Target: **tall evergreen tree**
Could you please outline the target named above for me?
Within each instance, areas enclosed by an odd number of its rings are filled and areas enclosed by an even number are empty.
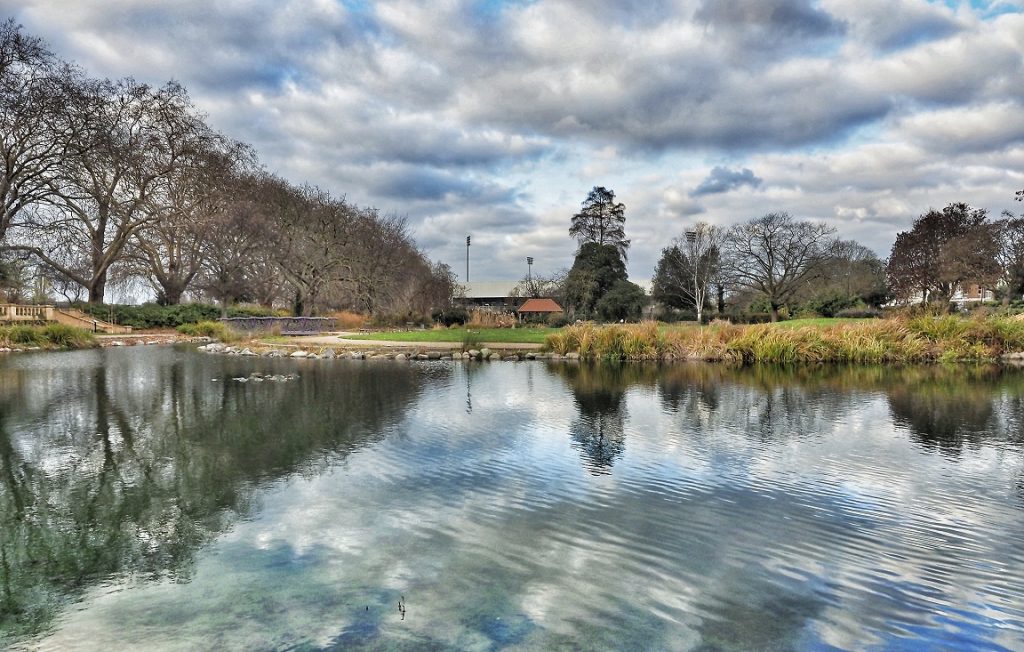
[[[588,242],[604,245],[612,245],[623,259],[627,258],[626,253],[630,242],[624,235],[625,207],[623,203],[615,201],[615,192],[600,186],[595,186],[581,205],[581,210],[573,215],[569,234],[578,241],[581,247]]]

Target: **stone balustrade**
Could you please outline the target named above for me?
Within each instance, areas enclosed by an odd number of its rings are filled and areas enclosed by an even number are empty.
[[[30,305],[8,304],[0,304],[0,322],[48,322],[54,320],[54,307],[49,305]]]

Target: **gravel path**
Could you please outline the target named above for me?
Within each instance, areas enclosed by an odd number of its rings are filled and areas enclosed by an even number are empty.
[[[341,346],[391,348],[411,348],[442,351],[461,350],[462,346],[461,342],[411,342],[380,340],[345,339],[344,336],[358,336],[360,333],[346,332],[341,332],[331,335],[301,336],[292,337],[290,342],[298,345],[321,346]],[[493,343],[483,342],[477,348],[485,347],[495,350],[540,350],[543,345],[536,343],[509,343],[497,342]]]

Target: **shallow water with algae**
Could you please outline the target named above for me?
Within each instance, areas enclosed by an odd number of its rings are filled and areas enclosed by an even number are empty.
[[[805,367],[797,369],[680,364],[669,366],[260,359],[203,355],[183,346],[14,355],[0,360],[0,647],[47,650],[505,650],[1024,649],[1024,371],[992,367]]]

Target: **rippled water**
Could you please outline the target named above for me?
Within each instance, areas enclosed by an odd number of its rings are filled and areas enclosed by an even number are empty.
[[[187,349],[147,348],[14,356],[0,361],[0,644],[47,650],[190,649],[626,649],[649,650],[808,649],[1024,649],[1024,372],[983,368],[733,369],[716,365],[607,366],[270,360],[205,356]],[[298,378],[240,382],[254,372]]]

